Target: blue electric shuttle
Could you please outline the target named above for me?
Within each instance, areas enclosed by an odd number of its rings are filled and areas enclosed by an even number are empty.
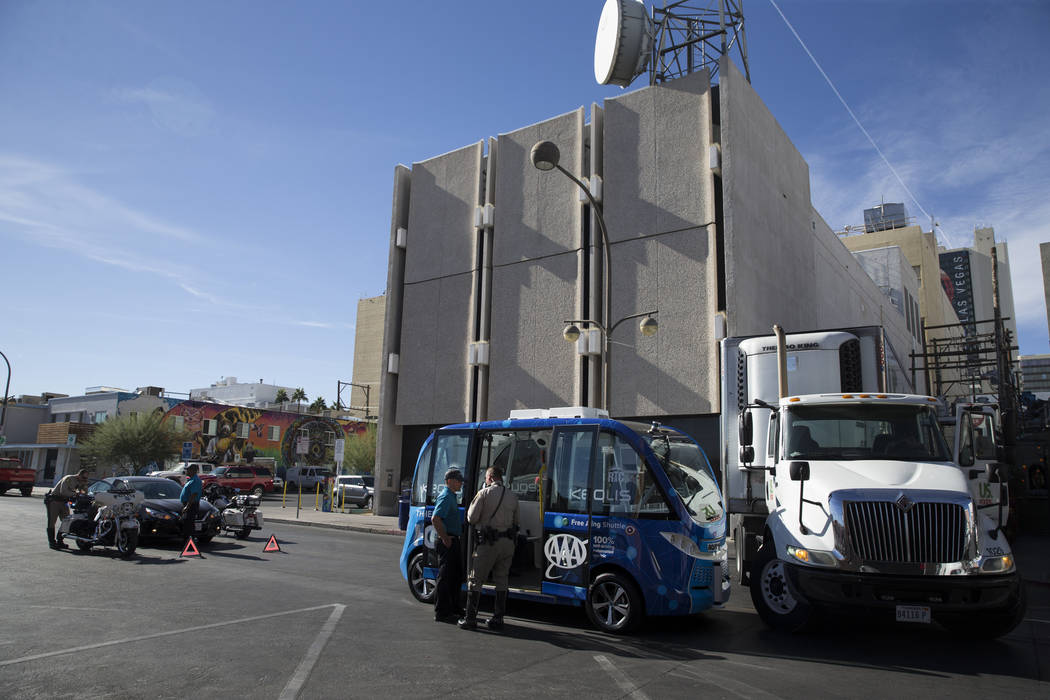
[[[729,598],[729,577],[726,561],[726,517],[720,490],[704,451],[690,436],[666,426],[608,419],[604,411],[586,408],[513,411],[509,420],[452,425],[436,430],[425,442],[418,459],[413,480],[410,513],[399,565],[413,595],[422,602],[433,602],[437,561],[430,518],[448,467],[461,468],[466,480],[460,496],[460,515],[483,484],[486,468],[497,465],[504,471],[504,483],[519,496],[520,527],[508,595],[564,605],[584,606],[590,620],[600,629],[618,633],[632,629],[647,615],[690,615],[721,605]],[[473,551],[473,532],[465,527],[463,556]]]

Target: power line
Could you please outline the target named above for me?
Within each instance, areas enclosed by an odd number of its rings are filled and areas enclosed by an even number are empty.
[[[848,113],[913,202],[931,222],[931,228],[940,230],[948,249],[955,246],[948,233],[942,229],[920,203],[878,145],[845,100],[798,33],[774,0],[768,0],[781,17],[788,28],[802,47]]]

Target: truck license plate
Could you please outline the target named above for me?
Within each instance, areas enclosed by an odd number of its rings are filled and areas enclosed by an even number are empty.
[[[931,623],[931,614],[930,607],[926,606],[904,605],[896,605],[896,622]]]

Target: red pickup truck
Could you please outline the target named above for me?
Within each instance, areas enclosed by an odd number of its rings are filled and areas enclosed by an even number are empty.
[[[0,496],[13,487],[20,490],[22,496],[29,497],[32,493],[36,475],[34,469],[23,468],[19,459],[15,458],[0,457]]]

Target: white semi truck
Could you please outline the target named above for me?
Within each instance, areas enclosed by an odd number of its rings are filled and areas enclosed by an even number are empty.
[[[904,376],[885,363],[892,355],[878,327],[753,338],[727,338],[722,342],[722,465],[731,526],[737,550],[737,579],[749,588],[757,612],[770,627],[794,631],[805,627],[817,610],[866,612],[903,622],[938,623],[988,638],[1006,634],[1020,622],[1025,612],[1024,594],[1009,545],[991,509],[975,505],[969,483],[980,471],[955,464],[937,421],[937,399],[898,390]]]

